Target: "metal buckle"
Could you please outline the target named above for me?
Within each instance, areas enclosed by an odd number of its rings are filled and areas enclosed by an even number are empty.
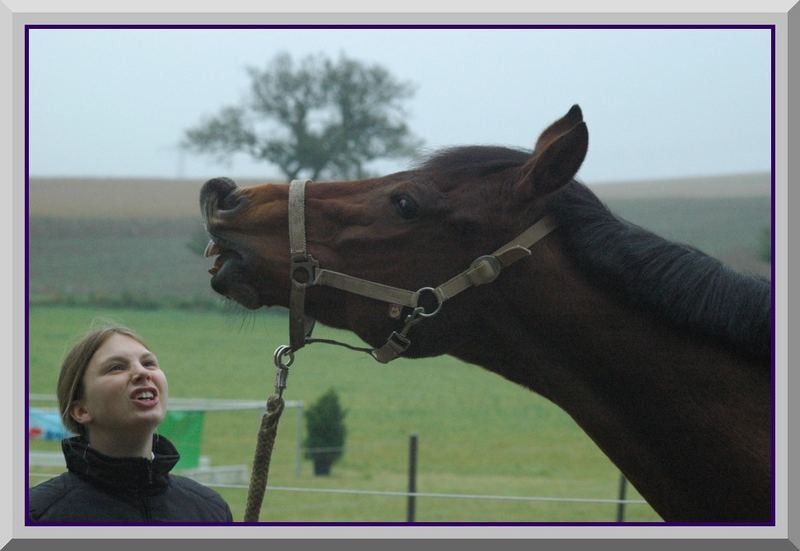
[[[290,276],[293,282],[302,285],[313,285],[316,278],[316,271],[319,265],[317,261],[310,255],[298,255],[290,257]]]
[[[477,286],[487,284],[495,281],[504,267],[498,258],[492,255],[484,255],[473,261],[467,274],[467,277],[473,286]]]

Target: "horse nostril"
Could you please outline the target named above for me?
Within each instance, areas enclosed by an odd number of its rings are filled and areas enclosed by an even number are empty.
[[[202,212],[209,213],[215,209],[229,210],[235,207],[239,203],[233,192],[238,189],[236,184],[233,180],[223,177],[219,177],[207,181],[200,190],[200,203]]]

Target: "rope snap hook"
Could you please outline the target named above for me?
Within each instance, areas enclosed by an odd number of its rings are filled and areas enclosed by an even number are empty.
[[[273,355],[273,360],[277,369],[275,381],[275,393],[280,397],[282,397],[283,390],[286,389],[288,376],[289,368],[294,362],[294,350],[288,345],[280,345],[275,351]]]

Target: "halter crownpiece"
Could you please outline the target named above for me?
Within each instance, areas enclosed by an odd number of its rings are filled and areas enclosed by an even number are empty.
[[[515,238],[491,254],[479,257],[468,268],[437,287],[423,287],[415,292],[374,282],[319,267],[319,263],[308,253],[306,243],[305,212],[305,186],[311,180],[292,180],[289,189],[288,212],[290,253],[290,273],[291,287],[289,304],[290,316],[290,351],[295,351],[311,342],[324,342],[334,344],[343,344],[332,341],[310,338],[314,323],[305,314],[305,290],[312,285],[327,286],[376,300],[411,308],[413,312],[406,317],[404,327],[399,331],[394,331],[383,346],[376,349],[360,348],[344,345],[353,349],[368,352],[379,362],[387,363],[403,354],[411,344],[408,333],[413,326],[423,320],[437,315],[445,302],[467,289],[495,281],[503,269],[531,254],[530,248],[558,227],[553,219],[547,216],[541,219]],[[436,306],[428,312],[421,304],[423,297],[433,298]]]

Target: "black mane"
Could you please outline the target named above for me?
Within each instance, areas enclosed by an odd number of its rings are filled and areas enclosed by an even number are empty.
[[[670,323],[696,333],[707,335],[752,357],[769,359],[771,350],[771,294],[769,281],[735,272],[717,260],[692,247],[668,241],[642,228],[617,217],[584,185],[573,181],[555,195],[548,206],[549,212],[556,218],[567,254],[575,261],[578,268],[594,282],[639,307],[660,315]],[[442,172],[476,171],[485,174],[522,166],[529,157],[531,152],[499,147],[472,146],[448,149],[433,156],[419,166],[421,171]]]
[[[520,168],[530,156],[532,152],[523,150],[496,146],[461,146],[442,150],[425,159],[416,169],[422,172],[446,173],[467,171],[480,174],[489,174],[511,168]]]
[[[660,314],[673,324],[709,336],[729,345],[752,357],[769,358],[771,349],[771,294],[769,281],[736,272],[718,260],[690,246],[669,241],[616,216],[585,186],[573,181],[555,196],[548,209],[559,223],[564,244],[580,269],[602,286],[615,291],[640,307]]]

